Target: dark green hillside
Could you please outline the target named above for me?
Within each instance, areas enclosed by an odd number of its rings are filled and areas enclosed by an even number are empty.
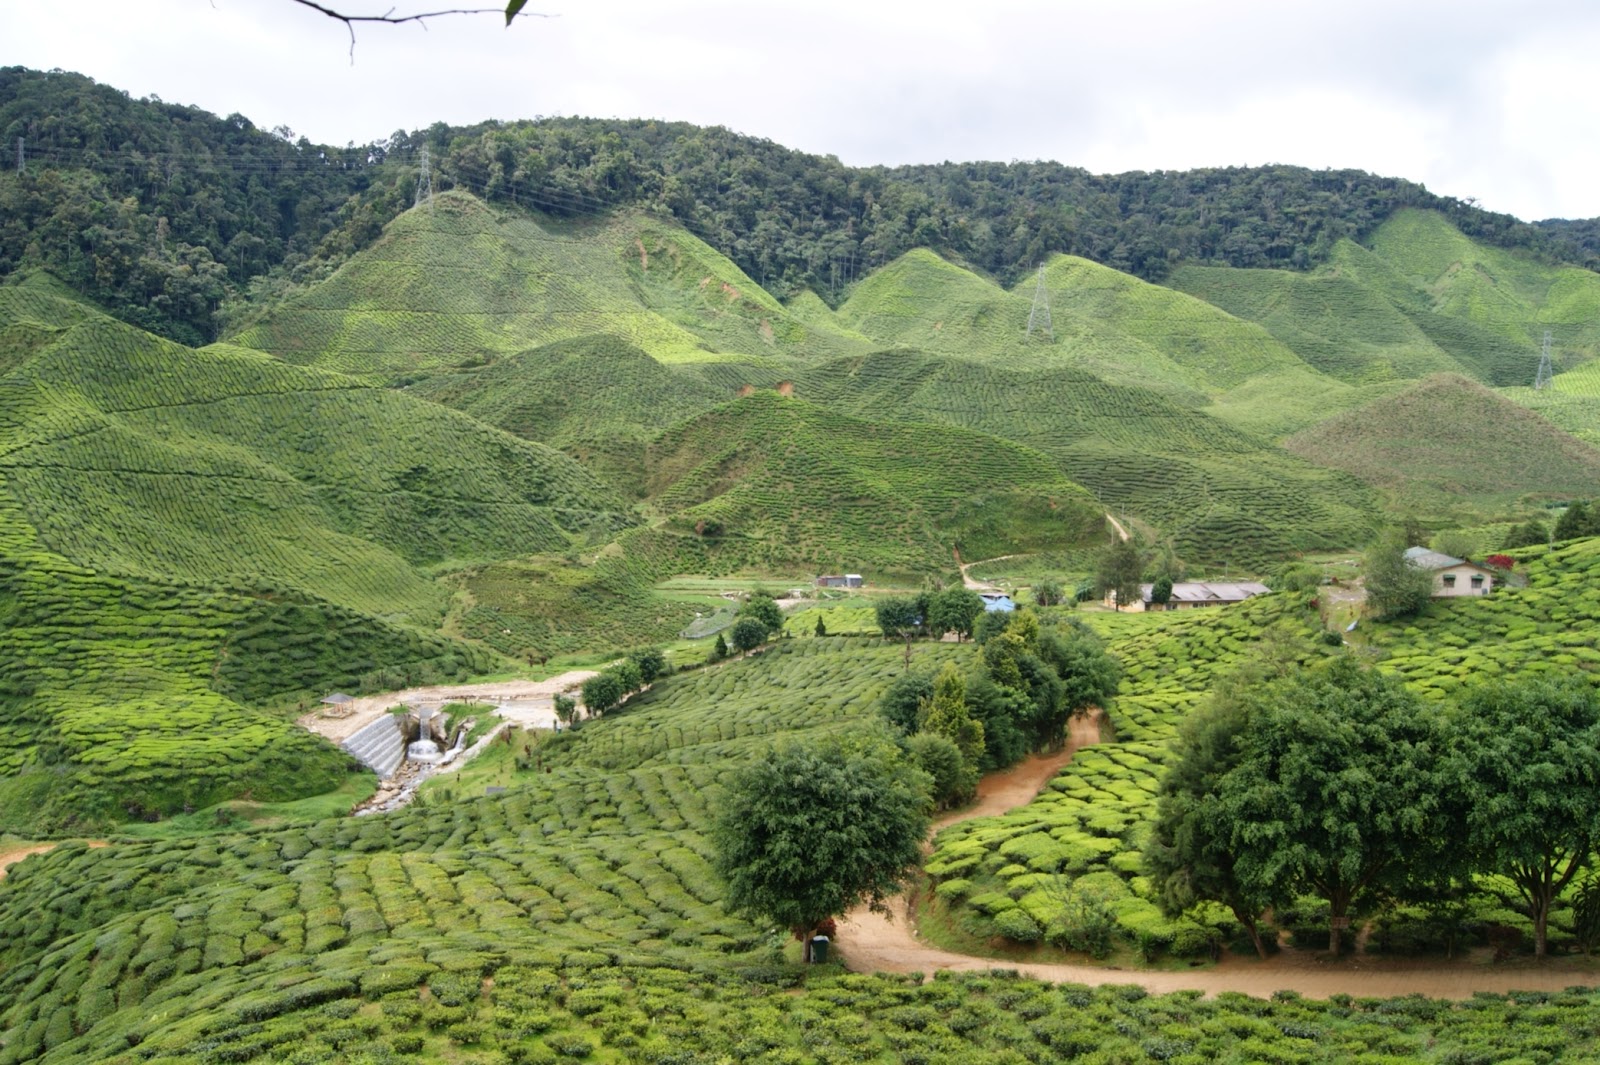
[[[1105,535],[1100,507],[1042,454],[983,434],[940,426],[860,421],[769,392],[757,392],[671,430],[652,445],[648,456],[650,506],[667,517],[670,531],[703,534],[709,553],[830,569],[844,568],[905,573],[948,568],[954,548],[971,558],[1078,545]]]
[[[1600,450],[1571,436],[1538,415],[1469,380],[1455,375],[1438,375],[1395,395],[1344,413],[1286,440],[1285,448],[1311,461],[1343,470],[1386,492],[1395,508],[1497,507],[1519,500],[1586,498],[1600,493]]]
[[[832,362],[798,378],[796,395],[861,418],[889,409],[907,418],[977,430],[1022,443],[1053,458],[1071,479],[1089,488],[1105,505],[1143,518],[1174,539],[1182,556],[1204,565],[1259,566],[1290,552],[1364,542],[1377,510],[1376,499],[1352,478],[1306,463],[1205,413],[1172,403],[1166,396],[1141,388],[1109,384],[1081,370],[1017,371],[986,364],[903,351]]]
[[[194,351],[166,342],[29,286],[0,286],[0,337],[9,371],[0,382],[0,467],[15,500],[45,546],[77,562],[158,579],[268,580],[373,613],[438,617],[442,596],[414,567],[455,558],[506,557],[538,550],[560,550],[593,534],[608,535],[628,522],[618,501],[578,465],[556,451],[499,433],[435,405],[236,349]]]
[[[757,359],[789,352],[814,354],[860,350],[866,343],[801,324],[731,263],[676,227],[629,214],[558,224],[519,210],[500,211],[465,193],[451,193],[397,218],[374,245],[353,258],[331,278],[271,310],[233,339],[291,362],[362,375],[376,382],[410,378],[420,371],[481,365],[497,357],[572,338],[608,333],[665,362]]]

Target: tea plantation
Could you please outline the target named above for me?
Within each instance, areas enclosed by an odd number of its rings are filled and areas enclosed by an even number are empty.
[[[476,799],[434,787],[421,804],[395,814],[174,842],[65,846],[17,866],[0,888],[0,1061],[84,1062],[559,1061],[711,1062],[731,1056],[780,1061],[1131,1061],[1558,1060],[1595,1053],[1594,992],[1483,996],[1456,1005],[1417,998],[1391,1000],[1152,996],[1134,988],[1045,985],[1002,972],[917,978],[802,970],[775,954],[782,938],[724,915],[702,830],[724,774],[782,736],[871,727],[876,696],[901,669],[901,647],[872,640],[830,638],[782,642],[764,655],[660,682],[631,707],[537,748],[540,758],[506,794]],[[1295,628],[1304,603],[1254,603],[1252,618],[1113,619],[1131,679],[1117,722],[1155,751],[1175,706],[1196,696],[1206,669],[1172,677],[1181,652],[1209,647],[1216,665],[1243,653],[1256,624],[1275,618]],[[1092,787],[1107,819],[1140,792],[1128,744],[1056,783],[1059,805]],[[917,666],[974,653],[969,645],[919,645]]]

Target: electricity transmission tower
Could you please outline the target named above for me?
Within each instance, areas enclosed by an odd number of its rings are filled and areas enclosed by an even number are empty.
[[[1044,333],[1050,342],[1053,342],[1053,330],[1047,292],[1044,266],[1040,264],[1036,289],[1027,325],[1026,337],[1030,339],[1036,329]]]
[[[428,144],[424,144],[421,150],[419,175],[417,180],[415,205],[419,206],[425,203],[431,210],[433,202],[433,187]]]
[[[1551,332],[1547,329],[1544,333],[1541,357],[1536,376],[1534,387],[1537,390],[1541,391],[1552,384],[1553,370],[1551,356]]]

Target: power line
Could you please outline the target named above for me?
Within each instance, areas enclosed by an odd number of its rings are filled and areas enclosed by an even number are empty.
[[[1552,335],[1550,330],[1545,330],[1543,338],[1542,351],[1534,385],[1535,391],[1541,391],[1552,385],[1553,377],[1553,370],[1551,354],[1551,347]]]
[[[424,144],[421,149],[420,162],[420,169],[416,189],[415,205],[419,206],[425,203],[431,211],[433,204],[433,185],[428,145]]]
[[[1036,329],[1044,333],[1050,342],[1053,343],[1053,331],[1046,284],[1046,268],[1042,263],[1038,269],[1036,290],[1027,325],[1026,338],[1031,338]]]

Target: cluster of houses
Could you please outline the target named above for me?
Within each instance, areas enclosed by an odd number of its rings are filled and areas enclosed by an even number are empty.
[[[1481,565],[1422,547],[1411,547],[1403,554],[1409,565],[1430,572],[1434,578],[1433,598],[1445,598],[1487,595],[1494,589],[1497,578],[1496,571]],[[1173,582],[1169,600],[1164,604],[1153,603],[1153,583],[1140,584],[1140,602],[1123,605],[1124,610],[1179,610],[1236,603],[1269,591],[1267,586],[1258,582]],[[1106,595],[1105,606],[1117,608],[1116,594],[1113,590]]]

